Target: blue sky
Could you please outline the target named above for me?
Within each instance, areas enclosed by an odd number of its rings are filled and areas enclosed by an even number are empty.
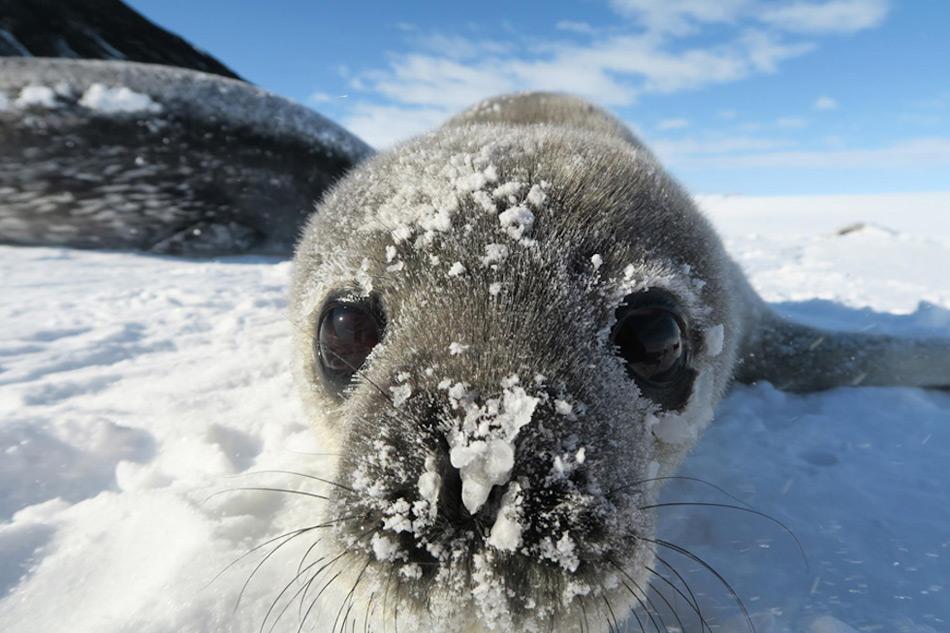
[[[692,192],[770,195],[950,191],[950,2],[937,0],[583,0],[575,2],[481,2],[472,4],[400,2],[385,3],[219,0],[132,0],[128,3],[151,19],[205,49],[252,82],[317,109],[379,148],[434,126],[449,115],[486,96],[513,90],[544,89],[574,92],[603,105],[629,123]]]

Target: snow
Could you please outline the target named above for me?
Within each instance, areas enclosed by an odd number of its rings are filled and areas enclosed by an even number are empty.
[[[155,112],[161,111],[161,106],[147,95],[133,91],[125,86],[110,87],[100,83],[93,83],[85,91],[79,101],[80,105],[90,109],[105,113]]]
[[[705,344],[704,349],[706,354],[711,357],[716,357],[723,351],[725,332],[723,324],[718,324],[705,331]]]
[[[467,510],[474,515],[486,502],[493,487],[508,483],[514,464],[515,440],[520,430],[529,423],[540,400],[528,394],[523,387],[517,386],[518,378],[513,376],[502,381],[503,393],[500,404],[496,399],[489,399],[482,407],[473,402],[462,402],[460,398],[455,398],[458,407],[465,416],[457,422],[457,427],[448,437],[451,464],[459,470],[462,483],[462,501]]]
[[[520,487],[515,481],[503,495],[500,509],[489,535],[488,544],[501,551],[514,552],[522,543],[522,527],[519,521],[518,497],[520,493]]]
[[[36,107],[53,108],[57,107],[55,91],[51,87],[40,85],[29,85],[23,87],[14,103],[19,108]]]
[[[271,471],[307,472],[317,460],[329,459],[300,407],[289,369],[291,325],[285,315],[289,262],[250,257],[205,261],[40,248],[0,247],[0,564],[0,630],[11,632],[257,631],[278,589],[289,581],[312,539],[293,539],[259,568],[234,612],[240,589],[267,549],[241,560],[211,583],[220,571],[256,544],[313,522],[320,499],[233,489],[268,486],[326,493],[319,482]],[[742,596],[760,633],[881,631],[938,632],[950,629],[950,483],[950,393],[902,388],[856,388],[805,395],[784,394],[765,384],[735,387],[679,473],[711,482],[792,528],[807,553],[807,568],[788,534],[756,515],[714,507],[659,508],[659,535],[689,549],[722,573]],[[702,197],[701,202],[756,288],[788,317],[829,328],[950,337],[950,193],[874,197],[784,198]],[[455,447],[471,467],[465,478],[478,493],[465,502],[477,509],[486,488],[509,481],[508,450],[533,411],[529,386],[506,380],[505,395],[483,436],[464,425],[467,390],[462,383],[444,385],[460,406]],[[670,555],[719,633],[747,631],[745,620],[718,581],[686,558]],[[518,547],[519,515],[511,481],[489,538],[500,556]],[[701,483],[685,480],[667,482],[662,500],[737,504]],[[549,555],[567,568],[574,564],[570,535],[551,534]],[[433,458],[417,483],[424,499],[436,499],[441,481]],[[395,540],[373,540],[376,557],[397,555]],[[487,606],[500,598],[486,582],[477,598]],[[490,576],[490,560],[479,555],[473,574]],[[565,456],[565,466],[586,459],[582,448]],[[298,622],[287,617],[275,631],[296,631]],[[682,599],[667,592],[690,626]],[[705,352],[715,352],[716,334],[709,332]],[[396,511],[388,519],[395,528],[405,517]],[[582,593],[586,586],[565,585],[564,591]]]

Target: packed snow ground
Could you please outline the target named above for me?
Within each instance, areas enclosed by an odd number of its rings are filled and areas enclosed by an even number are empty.
[[[268,485],[320,491],[295,476],[251,471],[306,470],[323,457],[299,408],[288,370],[290,324],[285,315],[289,261],[241,257],[211,262],[55,249],[0,247],[0,632],[116,632],[257,631],[273,598],[292,576],[305,545],[290,544],[260,568],[234,610],[241,587],[267,550],[260,550],[214,578],[227,564],[263,540],[311,523],[318,500],[249,491],[210,495],[231,488]],[[695,551],[726,577],[742,595],[760,633],[943,632],[950,628],[950,393],[899,388],[853,388],[803,396],[782,393],[765,384],[734,389],[682,472],[714,483],[792,528],[806,550],[807,567],[792,540],[777,526],[752,514],[717,508],[669,508],[660,511],[663,537]],[[763,199],[719,196],[700,199],[757,288],[785,314],[820,326],[911,335],[950,336],[950,193],[909,196]],[[738,610],[717,580],[685,559],[667,558],[684,574],[717,632],[748,630]],[[735,502],[704,486],[684,481],[667,487],[665,501]],[[276,630],[297,630],[296,607]],[[838,235],[835,228],[868,222]]]

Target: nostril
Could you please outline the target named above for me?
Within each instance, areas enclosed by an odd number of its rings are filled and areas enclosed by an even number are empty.
[[[455,524],[470,519],[471,515],[462,503],[462,481],[460,471],[446,461],[441,478],[442,482],[439,497],[440,512],[450,523]]]

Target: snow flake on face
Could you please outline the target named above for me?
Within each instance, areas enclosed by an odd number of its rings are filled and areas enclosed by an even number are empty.
[[[463,274],[466,270],[464,266],[461,262],[457,261],[450,266],[447,274],[451,277],[455,277]]]
[[[522,239],[534,224],[535,218],[534,214],[525,205],[518,205],[509,208],[498,215],[498,219],[506,233],[513,239],[518,240]]]
[[[364,295],[368,296],[373,290],[373,284],[372,277],[369,272],[370,264],[369,259],[363,258],[360,268],[356,271],[355,278]]]
[[[485,246],[485,255],[481,258],[482,266],[488,266],[501,263],[508,257],[509,253],[508,247],[502,244],[493,243]]]
[[[514,552],[519,548],[522,542],[522,526],[520,522],[520,498],[521,488],[518,482],[513,482],[503,496],[498,514],[491,530],[488,541],[489,545],[501,551]]]
[[[603,260],[602,256],[598,254],[595,254],[591,256],[590,260],[595,271],[599,270],[603,264]]]
[[[573,416],[573,406],[568,402],[564,400],[560,399],[555,399],[554,403],[555,407],[555,411],[560,415],[569,417]]]
[[[486,501],[493,487],[507,483],[514,465],[515,446],[514,441],[520,430],[530,422],[540,399],[530,395],[521,387],[517,386],[517,377],[513,376],[503,382],[503,393],[501,399],[490,399],[481,406],[471,402],[461,406],[461,398],[455,399],[463,410],[464,417],[457,422],[457,428],[448,434],[450,450],[450,463],[459,470],[462,481],[462,501],[471,514],[475,514]]]
[[[392,245],[387,245],[385,248],[385,259],[387,263],[391,263],[395,259],[397,255],[397,249]]]
[[[704,346],[707,357],[716,357],[722,352],[724,345],[724,327],[721,323],[707,329],[704,335]]]
[[[576,552],[576,547],[575,543],[568,532],[564,532],[555,544],[549,536],[544,539],[540,543],[542,557],[556,563],[567,572],[572,573],[576,571],[580,563],[579,558]]]
[[[430,455],[426,459],[425,466],[426,470],[419,477],[417,484],[418,491],[421,499],[429,503],[433,509],[437,505],[441,483],[441,477],[437,470],[437,464],[434,456]]]
[[[470,345],[458,343],[459,342],[452,342],[449,346],[449,351],[450,355],[455,356],[461,355],[463,353],[470,347]]]
[[[491,296],[497,296],[501,292],[503,285],[501,282],[492,282],[489,286],[488,291]]]
[[[453,226],[453,219],[460,207],[462,199],[471,195],[483,208],[488,202],[494,209],[494,202],[486,199],[487,193],[483,190],[497,180],[497,169],[490,161],[491,147],[486,146],[477,153],[461,153],[453,155],[445,162],[431,169],[431,178],[406,178],[386,202],[364,209],[364,220],[360,227],[361,231],[391,231],[392,238],[398,244],[418,235],[413,243],[416,248],[422,248],[432,243],[437,234],[450,231]]]
[[[389,388],[392,393],[392,402],[395,407],[399,407],[406,402],[412,393],[411,387],[407,384],[403,384],[398,386]]]
[[[507,200],[508,202],[513,203],[517,201],[517,196],[526,184],[515,181],[511,181],[498,186],[492,192],[492,196],[497,199]]]
[[[372,547],[376,560],[381,562],[394,560],[399,552],[399,546],[397,542],[384,535],[378,533],[373,535],[372,540]]]
[[[473,199],[480,208],[487,213],[494,213],[496,209],[494,200],[492,198],[486,191],[480,190],[471,193]]]
[[[547,184],[542,182],[542,185],[534,184],[531,188],[526,198],[528,202],[536,208],[539,208],[543,206],[547,200],[547,195],[543,189],[543,184]]]
[[[385,509],[386,517],[383,522],[383,528],[398,534],[401,532],[413,532],[413,525],[411,519],[411,505],[404,499],[400,498]]]

